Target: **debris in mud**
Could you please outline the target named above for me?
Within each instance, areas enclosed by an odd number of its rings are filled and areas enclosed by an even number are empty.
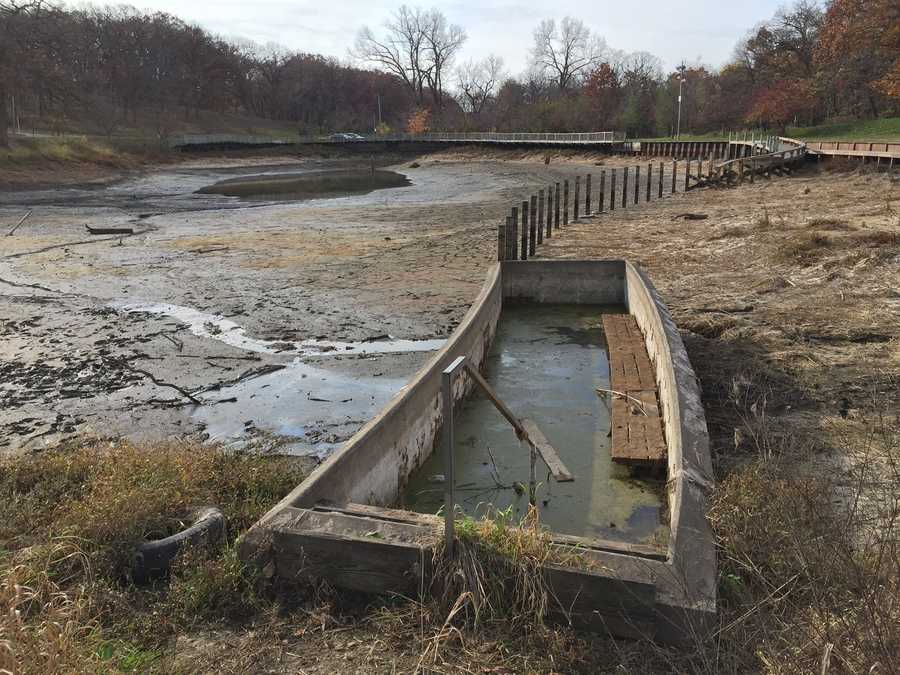
[[[681,213],[673,216],[673,220],[683,219],[685,220],[696,221],[705,220],[709,217],[707,214],[687,213]]]
[[[118,227],[93,227],[88,225],[84,225],[90,235],[130,235],[134,234],[134,228]]]
[[[30,210],[25,213],[25,214],[17,223],[7,234],[6,236],[12,236],[16,231],[25,221],[31,214],[33,212]]]

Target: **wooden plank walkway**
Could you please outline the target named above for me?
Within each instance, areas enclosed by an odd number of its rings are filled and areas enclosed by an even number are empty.
[[[612,437],[611,456],[614,462],[643,466],[661,466],[666,462],[667,448],[663,434],[655,375],[641,332],[633,316],[625,314],[603,314],[603,326],[606,338],[610,365],[610,388],[614,392],[611,413]]]

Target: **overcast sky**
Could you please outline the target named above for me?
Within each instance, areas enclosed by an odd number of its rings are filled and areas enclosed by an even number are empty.
[[[407,2],[410,6],[439,7],[450,21],[464,27],[469,36],[461,59],[480,58],[492,53],[502,56],[510,74],[518,74],[525,70],[534,27],[542,18],[561,18],[567,15],[583,19],[592,30],[600,33],[612,48],[627,51],[648,51],[662,58],[665,68],[671,69],[683,60],[718,67],[729,58],[736,42],[754,25],[771,17],[784,0],[620,0],[616,2],[597,0],[514,1],[508,0],[438,0],[431,2]],[[336,57],[345,62],[349,60],[348,52],[360,27],[364,24],[378,30],[387,16],[402,4],[367,0],[151,0],[130,0],[137,8],[166,11],[223,36],[245,38],[261,43],[276,42],[291,49]]]

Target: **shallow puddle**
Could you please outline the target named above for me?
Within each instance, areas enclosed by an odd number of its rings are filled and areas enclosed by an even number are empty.
[[[248,176],[221,181],[197,190],[197,194],[216,194],[237,197],[248,200],[297,200],[367,194],[375,190],[410,186],[411,182],[405,175],[393,171],[381,170],[352,170],[313,171],[300,174],[296,173]]]
[[[204,406],[198,407],[192,416],[204,424],[211,441],[236,442],[257,431],[261,431],[290,439],[279,448],[279,452],[324,457],[378,413],[406,383],[405,379],[386,377],[359,377],[314,366],[298,360],[278,371],[243,381],[204,395]]]
[[[576,480],[559,484],[548,478],[545,466],[538,460],[537,502],[542,524],[557,532],[581,536],[624,540],[634,542],[664,542],[667,534],[662,483],[633,479],[630,470],[610,460],[610,412],[605,398],[597,394],[596,388],[609,389],[609,368],[600,314],[622,308],[579,305],[504,306],[486,369],[487,379],[499,396],[519,416],[534,420]],[[455,481],[458,505],[467,514],[480,516],[492,505],[499,510],[509,507],[521,518],[528,510],[529,452],[491,403],[477,389],[462,405],[456,416]],[[404,507],[421,512],[435,513],[443,507],[444,489],[440,447],[412,477],[404,496]]]
[[[144,313],[169,316],[186,325],[191,332],[199,337],[216,340],[237,348],[252,352],[273,354],[278,353],[306,356],[398,353],[432,351],[441,348],[445,339],[427,339],[419,340],[397,339],[387,335],[365,341],[353,342],[310,340],[296,342],[282,341],[268,341],[248,336],[244,328],[235,322],[222,316],[182,306],[164,303],[145,304],[129,304],[118,306],[121,310],[132,313]]]
[[[253,353],[294,355],[293,361],[279,370],[256,376],[205,393],[200,396],[204,404],[193,411],[192,417],[203,424],[210,440],[239,445],[250,437],[262,433],[281,437],[280,452],[325,457],[373,417],[407,384],[407,378],[354,375],[339,367],[336,360],[328,358],[329,367],[307,362],[308,358],[399,354],[433,351],[443,346],[445,339],[419,340],[396,339],[386,335],[369,341],[347,342],[314,340],[297,342],[269,341],[252,337],[237,323],[222,316],[182,306],[162,303],[115,305],[121,311],[169,316],[184,324],[194,335]]]

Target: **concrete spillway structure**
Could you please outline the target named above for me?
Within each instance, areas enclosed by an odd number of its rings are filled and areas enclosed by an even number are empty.
[[[624,306],[640,329],[656,381],[660,421],[665,442],[669,538],[663,550],[619,542],[553,535],[554,546],[577,553],[588,563],[584,568],[548,564],[544,568],[545,577],[562,614],[576,624],[625,636],[646,635],[665,640],[689,639],[703,633],[715,618],[716,576],[714,541],[706,519],[707,498],[713,482],[707,430],[697,382],[683,344],[669,312],[649,280],[635,265],[623,260],[503,262],[494,266],[473,306],[449,340],[383,410],[249,530],[241,544],[241,556],[282,579],[323,578],[338,587],[415,596],[430,585],[431,559],[441,540],[441,520],[433,516],[395,509],[410,476],[431,455],[442,424],[441,372],[460,355],[479,367],[486,359],[505,302],[562,303]],[[472,383],[460,376],[452,393],[455,400],[465,397]]]

